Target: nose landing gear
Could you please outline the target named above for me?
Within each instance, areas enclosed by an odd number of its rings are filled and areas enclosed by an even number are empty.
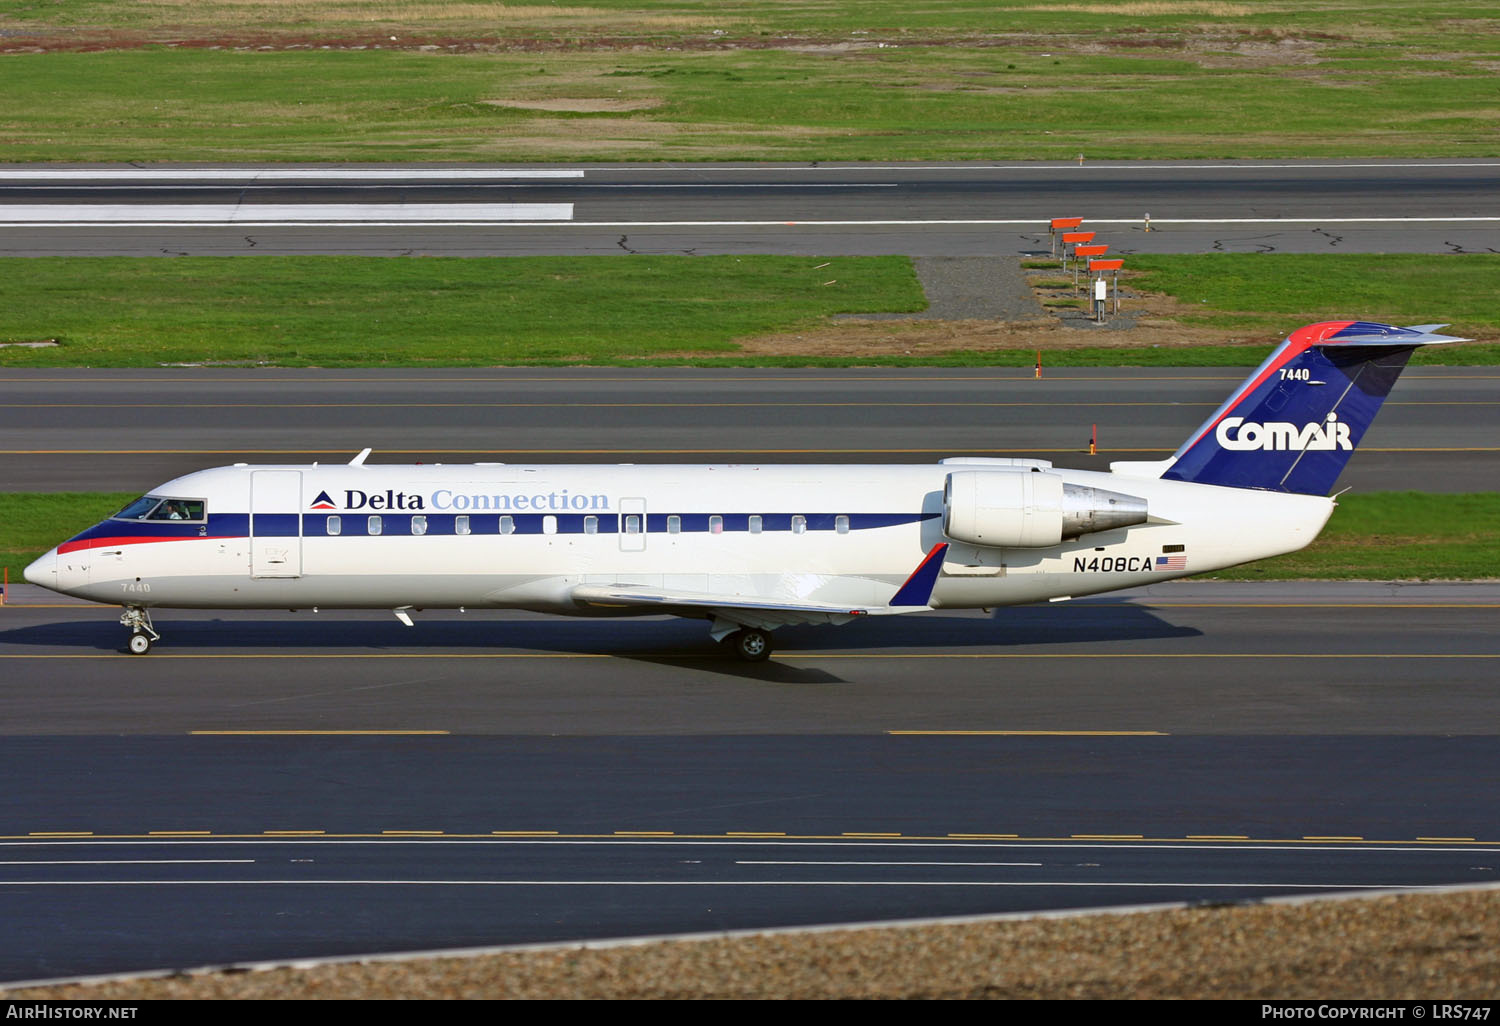
[[[131,606],[125,608],[120,620],[121,624],[131,629],[131,635],[127,643],[127,650],[133,655],[145,655],[149,652],[153,643],[160,640],[160,636],[153,628],[149,612],[145,607]]]

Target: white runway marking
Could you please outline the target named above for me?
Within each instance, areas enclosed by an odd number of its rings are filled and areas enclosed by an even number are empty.
[[[572,169],[475,169],[471,168],[305,169],[162,168],[158,169],[124,168],[110,169],[23,168],[19,169],[0,169],[0,183],[17,182],[99,181],[156,183],[181,181],[254,182],[367,182],[380,181],[472,182],[492,180],[557,179],[582,179],[585,171]]]
[[[251,859],[145,859],[141,860],[26,860],[0,862],[0,865],[13,866],[66,865],[152,865],[175,864],[252,864],[257,860]]]
[[[866,183],[852,182],[788,183],[584,183],[570,182],[560,188],[583,184],[591,190],[671,190],[712,189],[716,191],[739,189],[750,190],[838,190],[898,189],[903,185],[894,182]],[[200,183],[185,181],[171,183],[173,191],[223,191],[229,188],[273,190],[287,188],[286,182],[257,180],[240,182]],[[398,187],[432,184],[423,180],[419,182],[375,179],[370,181],[336,182],[341,191],[368,190],[388,190]],[[120,191],[120,181],[103,184],[66,184],[70,191]],[[27,184],[12,186],[16,189],[53,190],[63,187],[57,182],[39,182],[21,179]],[[4,176],[5,172],[0,169],[0,186],[11,186]],[[517,184],[509,184],[497,188],[515,189]],[[159,183],[143,182],[137,184],[150,187]],[[477,178],[472,185],[489,184]]]
[[[488,224],[517,221],[544,222],[566,221],[573,217],[573,205],[536,203],[256,204],[223,203],[215,204],[75,204],[0,205],[0,224],[42,226],[122,224],[143,225],[292,225],[349,224]]]

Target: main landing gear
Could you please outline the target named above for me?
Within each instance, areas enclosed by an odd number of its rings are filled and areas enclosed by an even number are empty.
[[[721,645],[741,661],[750,662],[760,662],[769,659],[773,649],[772,639],[769,632],[755,628],[742,628],[731,633],[721,641]]]
[[[153,628],[149,612],[145,607],[127,606],[120,619],[121,624],[131,629],[132,633],[127,643],[128,652],[135,655],[145,655],[149,652],[153,643],[160,640],[160,636]]]

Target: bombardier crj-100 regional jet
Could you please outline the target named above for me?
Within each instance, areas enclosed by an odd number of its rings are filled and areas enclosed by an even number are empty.
[[[389,608],[409,627],[411,608],[515,608],[575,615],[675,615],[707,619],[711,634],[747,661],[769,656],[773,628],[942,609],[985,608],[1100,593],[1210,571],[1301,549],[1318,535],[1336,504],[1327,495],[1416,346],[1462,340],[1433,333],[1444,325],[1406,327],[1347,321],[1314,324],[1294,332],[1168,460],[1115,463],[1108,473],[1053,468],[1046,460],[962,458],[915,466],[677,466],[366,465],[367,450],[345,466],[223,466],[173,479],[45,554],[24,571],[28,581],[63,593],[123,606],[131,653],[145,654],[160,637],[150,620],[153,608]]]

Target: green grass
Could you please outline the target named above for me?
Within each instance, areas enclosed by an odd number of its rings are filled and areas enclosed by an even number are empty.
[[[341,366],[548,364],[699,364],[765,366],[1032,366],[1035,347],[917,357],[746,357],[737,353],[737,340],[756,335],[826,327],[835,314],[922,310],[926,306],[909,260],[903,257],[621,256],[599,257],[461,258],[282,257],[176,258],[33,258],[0,261],[0,343],[58,339],[55,348],[0,348],[0,366],[154,366],[165,362]],[[1245,344],[1184,347],[1043,349],[1044,366],[1254,366],[1283,334],[1312,321],[1355,317],[1404,324],[1452,321],[1451,331],[1479,342],[1423,349],[1413,362],[1467,365],[1500,364],[1500,315],[1493,282],[1500,279],[1500,254],[1407,256],[1214,254],[1129,258],[1143,273],[1128,284],[1173,295],[1193,309],[1183,323],[1233,331]]]
[[[140,493],[67,492],[63,493],[0,493],[0,523],[5,527],[0,533],[0,565],[4,566],[12,583],[24,583],[23,568],[44,552],[70,537],[116,512]]]
[[[1292,579],[1375,580],[1500,579],[1500,493],[1444,494],[1396,492],[1344,495],[1325,530],[1311,546],[1296,553],[1203,576],[1235,580],[1283,580]]]
[[[44,258],[6,261],[0,280],[0,341],[59,340],[57,349],[0,349],[0,366],[141,366],[185,362],[266,363],[288,366],[472,365],[625,361],[680,351],[733,352],[735,338],[793,328],[845,312],[922,310],[926,303],[907,258],[899,257],[636,256],[501,258],[376,258],[319,256],[144,259],[122,258]]]
[[[1492,2],[1264,3],[903,4],[885,0],[858,4],[660,2],[552,4],[224,3],[0,0],[0,27],[13,51],[0,60],[0,152],[8,161],[364,161],[1073,159],[1390,156],[1491,156],[1500,151],[1500,107],[1493,82],[1500,37]],[[53,50],[24,53],[31,32]],[[536,110],[535,103],[561,101],[572,109]]]
[[[1467,579],[1500,578],[1500,492],[1444,495],[1413,492],[1346,494],[1320,538],[1300,553],[1203,575],[1220,579],[1247,580],[1324,579],[1344,580]],[[0,493],[0,523],[7,525],[0,539],[0,559],[13,582],[21,582],[21,570],[42,552],[109,515],[135,497],[135,493]]]
[[[1359,318],[1401,324],[1449,322],[1454,333],[1483,337],[1500,335],[1500,308],[1496,302],[1500,270],[1500,254],[1435,255],[1374,254],[1362,255],[1294,254],[1202,254],[1166,256],[1133,255],[1127,259],[1131,287],[1169,295],[1203,312],[1183,316],[1183,323],[1270,333],[1287,330],[1289,321]]]

